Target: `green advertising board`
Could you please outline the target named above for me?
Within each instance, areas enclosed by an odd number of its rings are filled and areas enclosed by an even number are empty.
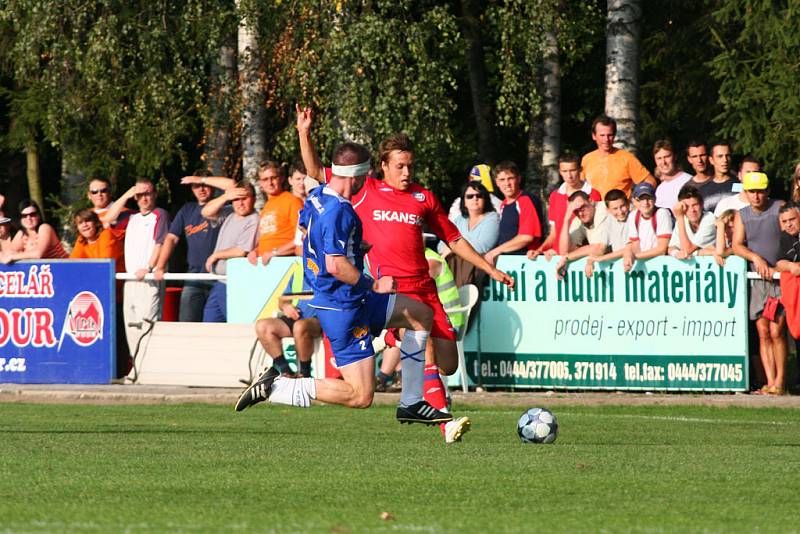
[[[596,264],[592,278],[584,275],[584,260],[571,263],[563,279],[557,279],[555,269],[557,259],[531,261],[522,256],[501,256],[497,267],[511,274],[517,282],[513,291],[491,280],[483,291],[479,317],[464,340],[468,375],[473,382],[489,387],[644,390],[745,391],[748,386],[748,339],[746,263],[740,258],[730,257],[722,268],[710,256],[681,261],[667,256],[638,262],[630,272],[624,272],[621,261]]]

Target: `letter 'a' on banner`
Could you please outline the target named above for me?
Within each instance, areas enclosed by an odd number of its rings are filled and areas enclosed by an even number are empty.
[[[501,256],[498,266],[517,280],[513,291],[491,279],[483,291],[479,325],[480,337],[473,327],[464,341],[469,378],[488,387],[695,391],[744,391],[748,389],[748,332],[746,263],[741,258],[729,257],[724,268],[717,265],[712,257],[699,257],[684,261],[665,256],[638,262],[632,272],[624,273],[621,261],[596,264],[592,278],[584,276],[584,260],[572,262],[562,280],[556,279],[555,261],[531,260],[517,256]],[[477,360],[479,339],[481,359]]]
[[[52,260],[48,261],[26,261],[8,265],[0,265],[0,383],[108,384],[115,374],[116,344],[115,319],[115,268],[113,260]]]
[[[302,265],[300,261],[295,261],[282,276],[275,289],[270,293],[258,315],[256,320],[275,317],[280,308],[279,305],[279,298],[285,291],[292,280],[299,276],[302,281],[303,271]]]

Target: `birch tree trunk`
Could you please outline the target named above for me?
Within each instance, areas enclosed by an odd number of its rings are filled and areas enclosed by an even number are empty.
[[[526,177],[526,189],[534,192],[541,197],[543,196],[544,185],[542,165],[542,138],[543,140],[542,114],[540,113],[532,118],[528,136],[527,146]]]
[[[63,147],[62,151],[61,174],[61,181],[60,202],[63,207],[75,206],[82,198],[85,198],[87,183],[85,173],[78,169],[73,160],[67,148]],[[75,232],[72,223],[71,214],[65,214],[60,221],[49,221],[54,227],[60,229],[59,234],[62,242],[67,250],[71,250],[72,245],[75,240]],[[59,210],[64,213],[67,210]]]
[[[482,11],[480,0],[461,0],[464,36],[468,44],[468,74],[472,104],[478,137],[478,151],[482,162],[490,164],[496,163],[496,136],[492,108],[487,102],[486,90],[488,86],[481,37],[481,27],[479,18]]]
[[[638,103],[639,85],[638,78],[642,12],[639,0],[608,0],[607,48],[605,113],[617,121],[616,145],[630,151],[635,151],[639,145],[638,121]]]
[[[257,183],[258,179],[257,173],[259,163],[266,158],[265,117],[265,97],[259,76],[260,55],[258,47],[256,30],[252,23],[241,10],[242,0],[236,0],[236,7],[240,14],[240,20],[238,28],[238,66],[239,96],[241,115],[242,178],[251,181],[257,190],[257,206],[262,206],[265,201],[263,194]]]
[[[236,53],[234,47],[225,45],[220,48],[219,55],[212,64],[211,113],[210,122],[205,129],[206,144],[204,149],[206,168],[215,176],[230,176],[229,158],[231,127],[231,106],[236,88]]]
[[[545,47],[543,61],[543,85],[542,152],[541,167],[543,175],[544,189],[548,189],[558,184],[560,179],[558,171],[558,160],[561,150],[560,138],[561,134],[561,97],[559,51],[557,36],[555,31],[550,31],[545,34]]]

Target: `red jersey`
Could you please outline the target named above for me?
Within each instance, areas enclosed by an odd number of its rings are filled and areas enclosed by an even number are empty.
[[[548,214],[549,223],[554,226],[554,241],[551,247],[559,253],[559,240],[568,203],[568,198],[566,184],[562,183],[560,187],[550,193],[549,201]],[[598,191],[593,188],[588,182],[585,182],[581,190],[589,195],[590,199],[596,202],[603,201]],[[569,219],[571,221],[574,216]]]
[[[440,203],[431,192],[414,183],[405,191],[394,189],[383,181],[367,177],[363,187],[352,199],[353,206],[362,223],[364,240],[372,246],[366,257],[370,270],[375,276],[414,277],[429,278],[429,267],[424,255],[424,245],[422,233],[423,224],[438,237],[446,242],[451,242],[460,238],[461,234],[447,216]]]

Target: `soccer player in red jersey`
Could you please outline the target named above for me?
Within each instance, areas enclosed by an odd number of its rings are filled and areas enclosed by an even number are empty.
[[[448,218],[440,203],[432,193],[412,180],[414,157],[413,145],[405,134],[396,134],[383,141],[379,149],[379,159],[383,180],[368,177],[362,189],[352,199],[353,206],[362,223],[364,240],[371,245],[366,261],[373,276],[391,276],[397,281],[397,292],[410,296],[430,306],[434,311],[434,323],[430,336],[432,343],[426,355],[425,399],[438,410],[447,409],[444,387],[439,378],[439,368],[447,375],[453,374],[458,368],[456,334],[439,299],[435,284],[428,272],[428,265],[424,255],[423,224],[438,237],[447,243],[453,252],[489,274],[492,278],[513,288],[514,281],[508,274],[497,269],[474,250]],[[310,132],[313,118],[310,108],[301,109],[297,106],[297,123],[302,157],[309,176],[324,183],[326,175],[311,141]]]

